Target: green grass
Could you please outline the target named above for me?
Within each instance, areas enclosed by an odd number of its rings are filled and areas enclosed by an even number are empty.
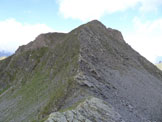
[[[71,90],[75,87],[76,84],[74,80],[74,77],[78,68],[79,44],[77,40],[77,36],[72,34],[68,36],[64,39],[62,43],[55,44],[55,48],[41,48],[36,50],[32,50],[24,52],[18,55],[15,55],[10,66],[10,71],[6,72],[8,76],[12,81],[14,85],[14,89],[3,97],[7,96],[8,96],[7,100],[11,101],[15,99],[18,99],[14,106],[13,111],[9,111],[8,117],[3,119],[6,121],[10,121],[14,119],[12,118],[19,119],[22,115],[26,116],[23,121],[40,121],[47,117],[51,112],[59,110],[64,103],[64,100],[71,94]],[[34,64],[34,68],[30,72],[25,70],[25,69],[29,67]],[[6,105],[6,111],[11,107]],[[21,66],[18,62],[25,64]],[[5,98],[1,98],[0,101],[3,99]]]

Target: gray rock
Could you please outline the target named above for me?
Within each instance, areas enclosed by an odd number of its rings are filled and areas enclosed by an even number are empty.
[[[68,110],[64,112],[56,112],[52,113],[46,121],[47,122],[95,122],[93,121],[100,122],[125,122],[121,117],[114,109],[111,105],[106,103],[102,100],[98,99],[99,98],[89,97],[91,98],[87,98],[86,100],[82,102],[72,110]]]

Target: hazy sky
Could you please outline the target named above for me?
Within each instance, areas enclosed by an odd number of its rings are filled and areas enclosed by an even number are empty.
[[[68,32],[78,26],[91,20],[96,19],[100,20],[104,24],[108,27],[114,28],[120,30],[122,33],[126,42],[130,44],[137,51],[148,59],[154,63],[157,57],[162,57],[162,0],[0,0],[0,50],[4,50],[14,52],[21,44],[26,44],[34,39],[38,34],[42,33],[59,31],[60,32]]]

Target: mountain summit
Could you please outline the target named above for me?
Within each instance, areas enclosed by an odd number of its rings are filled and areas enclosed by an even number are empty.
[[[125,42],[121,33],[117,30],[105,27],[101,22],[95,20],[83,25],[82,25],[68,33],[48,33],[39,35],[34,41],[20,47],[15,54],[0,62],[0,121],[5,122],[24,122],[35,121],[58,122],[80,122],[132,122],[162,122],[162,72],[133,49]]]

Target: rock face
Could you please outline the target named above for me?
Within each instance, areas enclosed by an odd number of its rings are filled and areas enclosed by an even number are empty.
[[[60,33],[49,33],[40,35],[32,42],[27,45],[22,46],[17,50],[15,54],[0,62],[0,121],[10,122],[11,121],[19,122],[38,121],[73,121],[122,122],[162,122],[162,72],[151,63],[131,48],[124,40],[122,34],[118,31],[110,28],[106,28],[103,24],[96,20],[94,20],[77,28],[66,34]]]
[[[91,97],[93,98],[88,98],[86,99],[78,105],[72,109],[71,107],[71,110],[67,110],[64,112],[56,112],[51,114],[46,122],[96,122],[94,121],[101,122],[122,122],[120,121],[124,122],[124,120],[122,120],[121,116],[116,112],[115,111],[112,106],[108,104],[102,100],[101,100],[97,98]]]

